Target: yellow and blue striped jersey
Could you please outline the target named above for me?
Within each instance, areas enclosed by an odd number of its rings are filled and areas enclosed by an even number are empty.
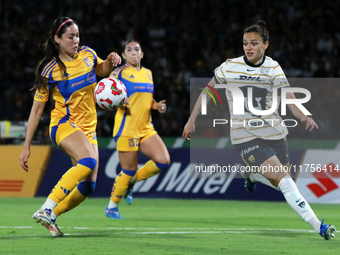
[[[140,71],[136,70],[131,65],[126,64],[114,70],[110,76],[117,78],[123,82],[126,87],[129,104],[129,106],[123,106],[118,109],[115,118],[113,137],[117,140],[120,136],[139,137],[143,137],[146,131],[153,128],[151,121],[151,110],[154,88],[152,73],[149,69],[142,67]]]
[[[34,99],[41,102],[46,102],[48,99],[50,90],[53,94],[53,97],[55,101],[55,107],[51,114],[51,127],[56,125],[60,122],[70,121],[77,125],[86,133],[91,131],[95,131],[97,122],[96,104],[94,98],[94,89],[97,83],[95,67],[104,61],[100,58],[99,58],[94,50],[85,46],[79,47],[77,58],[71,62],[63,61],[66,67],[66,77],[61,77],[61,72],[55,58],[45,65],[42,71],[41,75],[48,79],[49,90],[46,92],[36,91]]]

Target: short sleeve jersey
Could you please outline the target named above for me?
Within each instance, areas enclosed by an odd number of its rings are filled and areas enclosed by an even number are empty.
[[[51,127],[58,125],[62,121],[71,121],[79,127],[86,133],[95,131],[97,122],[96,105],[94,98],[94,89],[97,83],[95,68],[97,65],[103,62],[103,60],[99,58],[94,50],[85,46],[79,47],[77,58],[71,62],[64,61],[66,68],[66,73],[65,77],[61,77],[61,72],[55,58],[45,65],[42,71],[41,75],[48,79],[48,84],[49,90],[46,92],[36,90],[34,99],[41,102],[46,102],[49,97],[49,92],[53,93],[53,97],[55,101],[55,107],[51,114]]]
[[[112,72],[111,77],[117,78],[123,82],[126,87],[129,104],[129,106],[123,106],[118,109],[115,118],[113,137],[117,140],[120,136],[131,137],[143,137],[149,129],[154,129],[151,120],[151,108],[153,99],[154,85],[151,70],[143,67],[139,71],[127,64],[116,69]]]
[[[245,108],[244,115],[237,115],[233,113],[233,93],[228,89],[226,89],[226,94],[228,101],[230,113],[231,137],[232,144],[240,144],[258,138],[269,140],[278,140],[284,138],[288,133],[287,128],[282,124],[282,120],[277,110],[273,113],[269,115],[256,115],[249,111],[247,94],[248,88],[251,87],[253,95],[253,105],[256,110],[266,110],[271,108],[273,104],[273,90],[277,88],[278,94],[277,100],[279,101],[280,89],[284,87],[289,87],[289,84],[282,69],[279,64],[270,57],[264,56],[262,63],[255,66],[248,62],[245,56],[229,59],[214,70],[216,83],[225,84],[231,84],[237,87],[243,92],[245,104]]]

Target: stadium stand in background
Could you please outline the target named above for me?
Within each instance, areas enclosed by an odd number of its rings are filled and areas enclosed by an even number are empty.
[[[119,51],[124,40],[133,38],[140,41],[148,57],[141,63],[153,71],[155,87],[155,100],[167,99],[168,111],[165,115],[153,114],[153,123],[161,136],[180,136],[189,115],[190,77],[212,77],[212,70],[226,59],[243,55],[241,31],[248,25],[260,19],[266,20],[270,33],[270,45],[266,54],[279,62],[288,78],[340,77],[340,70],[337,65],[340,58],[340,21],[335,12],[340,9],[340,1],[321,2],[313,0],[305,2],[292,0],[282,1],[249,1],[245,9],[243,1],[202,0],[190,1],[167,0],[159,1],[145,1],[129,0],[125,1],[93,0],[54,1],[32,0],[21,1],[4,0],[0,1],[0,121],[27,121],[32,102],[33,93],[30,89],[33,83],[35,67],[42,54],[38,45],[44,42],[50,24],[59,16],[68,16],[77,21],[81,31],[81,45],[88,45],[97,51],[98,55],[105,59],[106,52]],[[336,103],[340,97],[340,87],[331,84],[316,88],[311,88],[313,103],[308,104],[308,109],[313,113],[313,117],[321,127],[320,132],[304,132],[297,128],[288,135],[292,138],[340,139],[339,119],[337,115],[340,110]],[[114,113],[98,110],[98,137],[111,137]],[[50,142],[48,135],[49,113],[53,106],[52,100],[45,111],[37,136],[40,143]],[[207,136],[222,135],[211,132]]]

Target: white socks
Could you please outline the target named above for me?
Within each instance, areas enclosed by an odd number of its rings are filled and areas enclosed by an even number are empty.
[[[56,203],[52,200],[48,198],[47,198],[45,202],[41,207],[41,209],[50,209],[52,212],[53,210],[57,205],[57,203]]]
[[[108,209],[112,209],[113,208],[118,207],[118,204],[114,203],[110,198],[110,201],[108,205]]]
[[[296,185],[295,183],[290,176],[289,177],[285,177],[281,179],[278,186],[285,198],[288,203],[296,213],[298,213],[301,217],[304,220],[311,226],[312,226],[318,234],[320,231],[320,225],[321,223],[316,216],[306,200],[302,196],[298,190]]]
[[[52,221],[55,222],[55,221],[57,217],[57,216],[53,211],[53,210],[58,204],[56,203],[52,200],[48,198],[47,199],[43,205],[42,205],[40,209],[46,209],[51,210],[51,212],[50,216]]]

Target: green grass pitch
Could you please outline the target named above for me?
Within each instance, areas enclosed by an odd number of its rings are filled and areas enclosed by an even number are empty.
[[[119,255],[142,254],[148,255],[157,254],[206,254],[210,255],[217,254],[324,254],[328,252],[334,254],[340,254],[340,234],[335,233],[336,238],[329,241],[325,240],[318,235],[284,202],[263,202],[241,201],[209,200],[144,199],[134,199],[133,204],[128,206],[123,200],[119,208],[124,220],[111,220],[104,216],[104,210],[109,198],[104,199],[90,198],[75,209],[59,217],[57,221],[60,229],[67,235],[63,238],[53,238],[46,229],[35,223],[31,216],[45,200],[45,198],[0,198],[0,254],[61,254],[65,255],[74,254],[112,254]],[[327,224],[331,223],[340,229],[340,205],[333,205],[311,204],[314,211],[320,219],[324,218]]]

